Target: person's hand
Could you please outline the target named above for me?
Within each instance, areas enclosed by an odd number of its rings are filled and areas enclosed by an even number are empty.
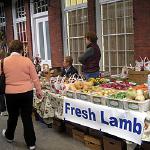
[[[41,92],[36,92],[36,95],[38,99],[42,99],[43,97],[43,93]]]

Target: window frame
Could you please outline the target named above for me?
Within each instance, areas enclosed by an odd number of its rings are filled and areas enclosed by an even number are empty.
[[[14,39],[18,40],[16,39],[18,39],[17,30],[17,23],[22,22],[26,22],[26,16],[21,18],[17,18],[16,15],[16,8],[15,4],[17,0],[12,0],[12,9],[13,23],[14,35]]]
[[[97,32],[99,37],[98,42],[100,45],[101,50],[101,54],[102,58],[101,59],[100,68],[104,71],[106,67],[109,67],[109,71],[111,71],[111,68],[116,67],[118,68],[116,68],[117,70],[117,74],[120,73],[119,71],[121,67],[124,67],[120,65],[119,64],[119,57],[118,55],[120,51],[125,53],[125,64],[127,67],[127,63],[128,59],[127,58],[128,52],[133,52],[134,54],[134,46],[132,50],[127,49],[127,36],[130,35],[134,35],[134,29],[132,33],[131,32],[127,32],[126,29],[127,25],[125,19],[130,16],[125,16],[125,9],[124,11],[124,17],[123,15],[124,23],[124,28],[125,26],[124,31],[125,29],[124,33],[120,33],[110,34],[103,35],[103,30],[102,9],[102,5],[106,4],[115,3],[115,17],[116,15],[116,10],[117,10],[116,6],[116,2],[122,1],[124,6],[125,4],[126,3],[122,0],[97,0],[96,3],[96,18]],[[110,51],[109,47],[108,50],[109,54],[110,52],[109,57],[109,66],[105,65],[105,52],[107,52],[107,50],[104,50],[104,42],[103,37],[107,36],[108,37],[116,35],[114,36],[123,35],[125,36],[125,47],[123,51],[122,49],[122,51],[117,48],[117,49],[113,51],[116,52],[117,52],[117,66],[113,66],[111,65],[111,61],[110,59],[111,55],[110,55],[113,50]],[[119,39],[120,38],[116,37],[116,43],[118,42],[117,39]],[[115,23],[116,21],[118,19],[115,19]],[[118,47],[118,44],[115,45]],[[109,44],[110,44],[109,40],[108,43]],[[117,28],[116,24],[115,27]],[[108,7],[107,10],[108,12]],[[125,6],[123,7],[125,8]],[[132,17],[133,19],[133,16]]]
[[[88,4],[86,3],[79,4],[71,6],[65,8],[65,1],[61,1],[62,3],[62,14],[64,19],[62,24],[63,28],[63,39],[64,47],[63,45],[64,49],[64,56],[70,55],[71,52],[67,45],[68,45],[67,43],[69,38],[68,37],[68,28],[67,17],[67,13],[73,11],[81,9],[86,9],[84,8],[88,9]],[[82,65],[79,63],[73,63],[73,65],[81,67],[80,66]],[[74,38],[79,38],[79,36],[75,37],[72,37],[69,39]],[[82,39],[84,36],[81,36]],[[78,54],[79,56],[79,52],[78,50]],[[85,47],[84,50],[85,52]],[[88,19],[87,20],[88,22]]]

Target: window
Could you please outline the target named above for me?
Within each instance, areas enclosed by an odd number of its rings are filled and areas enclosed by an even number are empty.
[[[23,42],[24,50],[24,54],[27,55],[27,43],[28,45],[27,40],[26,25],[26,16],[25,7],[24,0],[14,0],[13,3],[14,1],[13,5],[12,9],[13,9],[14,29],[15,39],[17,39]]]
[[[24,46],[24,50],[26,51],[27,46],[27,42],[26,29],[26,21],[22,21],[24,22],[20,22],[16,23],[17,29],[17,35],[19,40],[23,42]]]
[[[87,0],[66,0],[65,7],[73,6],[76,5],[80,4],[87,3]]]
[[[43,12],[48,11],[48,0],[34,0],[33,3],[34,10],[34,14],[40,13]]]
[[[8,52],[8,49],[6,41],[6,23],[5,16],[4,3],[0,3],[0,52],[4,51],[2,52]]]
[[[67,37],[65,37],[66,42],[67,42],[66,46],[68,51],[68,55],[72,56],[72,57],[74,61],[73,63],[78,70],[80,71],[81,66],[78,61],[78,57],[85,51],[85,42],[84,38],[85,34],[88,30],[88,15],[86,2],[88,1],[70,0],[66,0],[66,5],[64,5],[68,7],[65,8],[66,22],[66,27]],[[82,7],[78,8],[78,4],[83,4]],[[68,6],[73,6],[71,5],[75,5],[75,7],[73,8]]]
[[[24,0],[17,0],[15,4],[16,10],[16,18],[22,18],[26,16],[26,14],[24,4]]]
[[[5,26],[6,24],[5,17],[4,4],[2,3],[0,3],[0,31],[5,33]]]
[[[113,74],[117,74],[120,73],[123,66],[129,66],[129,64],[133,64],[134,56],[133,31],[133,5],[132,0],[121,0],[123,1],[119,1],[108,3],[102,3],[100,4],[101,8],[101,14],[102,34],[102,42],[103,62],[103,69],[107,71],[109,71]]]

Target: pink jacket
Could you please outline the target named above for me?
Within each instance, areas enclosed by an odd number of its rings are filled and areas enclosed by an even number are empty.
[[[41,93],[41,87],[38,76],[35,69],[34,65],[30,59],[26,57],[24,57],[16,53],[14,53],[4,59],[4,71],[6,78],[6,88],[5,93],[8,94],[19,93],[23,93],[34,89],[32,88],[35,87],[37,92]],[[0,71],[1,73],[1,69],[0,67]]]

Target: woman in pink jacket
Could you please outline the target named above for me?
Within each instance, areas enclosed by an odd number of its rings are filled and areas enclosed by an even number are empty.
[[[23,51],[23,43],[17,40],[15,40],[10,43],[9,47],[11,54],[10,56],[5,58],[4,61],[4,71],[6,78],[6,87],[5,91],[7,108],[9,116],[8,118],[7,125],[7,129],[2,131],[2,135],[6,138],[8,142],[13,142],[15,130],[17,125],[18,117],[20,114],[23,123],[24,131],[24,138],[27,145],[30,150],[34,150],[35,149],[35,145],[36,139],[33,125],[32,120],[33,95],[33,88],[34,86],[36,90],[36,94],[38,98],[42,98],[42,93],[40,84],[39,79],[34,66],[32,62],[29,58],[25,57],[24,58],[21,54]]]

